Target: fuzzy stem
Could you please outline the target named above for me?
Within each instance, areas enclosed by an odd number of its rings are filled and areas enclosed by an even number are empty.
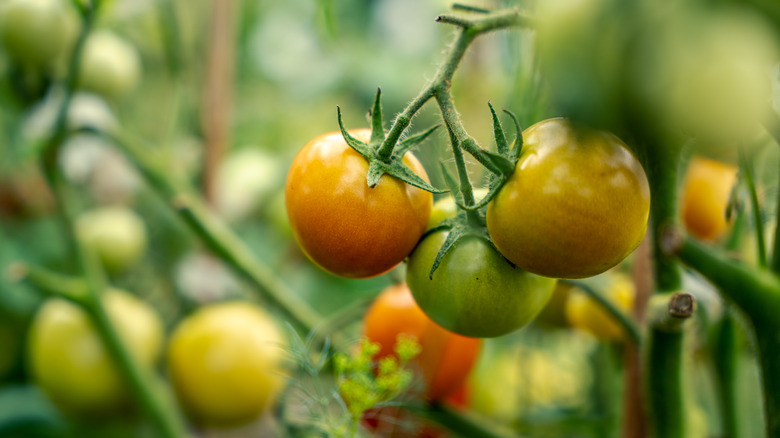
[[[461,28],[456,35],[455,39],[433,79],[427,83],[419,93],[395,119],[388,132],[387,136],[378,151],[378,157],[386,162],[392,155],[393,150],[403,132],[409,125],[415,114],[438,92],[449,93],[451,83],[455,72],[463,58],[469,45],[478,35],[500,29],[515,26],[530,26],[530,20],[522,15],[514,8],[494,13],[479,15],[475,18],[462,18],[456,23],[452,21],[445,15],[439,16],[436,21],[445,23],[456,24]],[[462,129],[462,125],[457,121],[457,125]]]

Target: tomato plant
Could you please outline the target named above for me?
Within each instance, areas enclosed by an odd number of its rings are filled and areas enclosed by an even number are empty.
[[[302,249],[313,262],[330,272],[346,277],[362,278],[375,276],[386,272],[401,262],[412,250],[427,226],[432,202],[432,194],[384,174],[375,188],[369,187],[366,182],[368,163],[362,156],[348,146],[341,133],[335,132],[316,137],[304,146],[291,165],[286,184],[286,207],[294,234]],[[402,159],[415,173],[427,180],[427,175],[419,162],[410,152]],[[351,133],[358,139],[369,140],[369,130],[356,130]]]
[[[181,403],[196,421],[209,425],[226,426],[245,423],[256,418],[273,402],[285,383],[284,371],[282,365],[285,341],[272,317],[255,305],[247,302],[233,301],[203,307],[180,323],[171,336],[167,354],[171,380]]]
[[[650,193],[647,178],[640,164],[623,142],[611,133],[578,128],[562,117],[540,121],[523,132],[523,149],[514,173],[487,207],[487,225],[491,238],[500,252],[517,266],[539,275],[558,278],[579,278],[593,276],[615,266],[636,248],[645,235],[650,208]]]
[[[681,210],[682,220],[688,232],[700,239],[713,241],[721,237],[728,227],[729,223],[727,210],[732,190],[736,182],[738,169],[736,166],[706,158],[694,155],[689,163],[686,172],[681,194]]]
[[[451,332],[443,328],[430,319],[415,302],[409,289],[405,284],[397,284],[386,289],[378,296],[364,317],[364,334],[371,341],[377,343],[381,346],[377,359],[393,354],[398,334],[404,333],[416,337],[421,347],[421,354],[415,359],[423,378],[425,387],[424,392],[427,399],[436,400],[446,396],[461,386],[468,376],[477,358],[481,343],[479,339],[462,336]]]
[[[124,207],[104,207],[87,212],[80,216],[77,223],[78,235],[95,254],[110,272],[119,272],[128,268],[141,258],[147,246],[147,237],[145,225],[139,216],[131,210]]]
[[[27,341],[28,365],[32,377],[57,405],[67,412],[84,415],[94,415],[116,411],[129,404],[129,391],[110,354],[85,311],[74,304],[59,298],[52,298],[45,302],[34,317]],[[163,343],[163,329],[162,322],[157,314],[149,305],[126,292],[111,289],[101,297],[102,301],[111,320],[131,353],[142,366],[150,369],[158,359]]]
[[[588,332],[600,339],[607,340],[620,340],[625,339],[626,335],[618,322],[601,305],[579,288],[575,287],[570,290],[565,306],[565,316],[571,326]],[[605,274],[606,280],[604,289],[604,296],[617,310],[629,315],[633,310],[635,299],[635,287],[630,277],[619,273]]]
[[[409,258],[407,276],[407,281],[417,303],[428,316],[443,327],[465,336],[482,337],[500,336],[516,330],[531,321],[542,309],[552,294],[556,280],[535,275],[511,264],[486,241],[477,237],[467,237],[459,241],[444,257],[433,275],[429,276],[435,258],[447,236],[447,232],[436,232],[424,238]]]

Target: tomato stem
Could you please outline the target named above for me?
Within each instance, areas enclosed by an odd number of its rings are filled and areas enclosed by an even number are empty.
[[[765,245],[763,221],[761,207],[759,202],[753,168],[747,156],[747,152],[741,147],[739,153],[740,170],[743,173],[750,197],[751,203],[751,209],[753,217],[758,266],[762,267],[767,267],[767,257]]]
[[[439,95],[448,96],[451,100],[450,89],[452,79],[469,46],[474,39],[481,34],[496,30],[517,26],[531,26],[531,19],[520,14],[516,9],[508,9],[492,13],[480,13],[475,17],[453,17],[445,14],[437,17],[436,21],[456,25],[460,27],[453,42],[434,76],[394,120],[383,143],[379,148],[378,159],[386,161],[391,157],[395,146],[414,116],[431,98],[436,97],[440,105],[442,100]],[[459,138],[463,139],[465,131],[458,118],[451,118]]]
[[[737,388],[738,360],[740,352],[739,333],[734,312],[730,305],[726,307],[725,313],[716,330],[713,360],[718,377],[717,381],[724,438],[735,438],[739,436],[740,424],[737,406]]]

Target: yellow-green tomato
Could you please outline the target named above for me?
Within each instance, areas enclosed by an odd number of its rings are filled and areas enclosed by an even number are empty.
[[[544,306],[552,294],[556,280],[535,275],[511,264],[485,240],[477,237],[466,237],[458,241],[446,254],[431,278],[429,274],[437,254],[448,234],[445,230],[426,236],[409,257],[407,273],[407,282],[418,305],[429,317],[444,328],[464,336],[475,337],[494,337],[504,335],[520,328],[532,320]]]
[[[621,140],[609,132],[574,127],[567,119],[553,118],[536,123],[523,132],[524,146],[514,173],[487,207],[487,227],[494,244],[506,258],[521,268],[539,275],[557,278],[581,278],[596,275],[618,264],[638,246],[646,232],[650,202],[649,184],[642,166]]]
[[[285,350],[285,340],[271,316],[257,306],[247,302],[234,301],[204,307],[185,319],[173,332],[168,350],[168,363],[172,382],[181,403],[194,420],[205,425],[216,426],[230,426],[248,422],[256,418],[272,403],[284,385],[285,376],[282,362]]]
[[[91,35],[87,41],[83,53],[79,74],[79,84],[84,88],[95,92],[109,98],[118,98],[124,96],[134,89],[138,82],[141,74],[141,63],[139,54],[133,45],[113,33],[106,31],[98,31]]]
[[[33,379],[55,403],[67,412],[84,415],[97,415],[116,411],[128,403],[130,399],[128,387],[114,361],[88,315],[78,306],[62,299],[53,298],[46,301],[38,311],[31,325],[28,340],[29,367]],[[100,297],[110,319],[133,357],[142,366],[151,368],[158,358],[163,342],[163,326],[158,314],[146,303],[127,293],[117,290],[110,290]]]
[[[571,291],[565,305],[566,318],[571,326],[588,332],[601,340],[623,340],[626,335],[621,326],[610,313],[597,302],[580,289],[575,287]],[[633,310],[635,299],[635,287],[630,277],[616,273],[608,277],[605,283],[604,297],[622,313],[629,314]]]
[[[73,13],[66,0],[6,0],[0,4],[0,39],[9,56],[16,62],[26,67],[43,67],[49,65],[72,44],[77,24]]]
[[[147,237],[146,228],[141,218],[131,210],[124,207],[114,206],[100,208],[83,214],[77,221],[77,230],[79,238],[90,248],[109,272],[121,272],[135,263],[141,258],[147,247]]]

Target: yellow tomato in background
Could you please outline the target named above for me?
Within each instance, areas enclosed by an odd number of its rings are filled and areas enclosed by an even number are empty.
[[[693,156],[688,166],[682,188],[681,199],[681,210],[682,220],[688,232],[700,239],[712,241],[721,237],[728,227],[727,212],[730,196],[737,179],[738,168],[733,165],[698,156]]]
[[[65,411],[77,414],[99,414],[116,411],[129,403],[129,392],[121,375],[89,317],[80,307],[60,298],[52,298],[45,302],[37,313],[31,325],[28,340],[29,367],[33,379],[55,403]],[[101,298],[109,316],[133,357],[143,366],[151,368],[158,358],[163,342],[163,325],[157,313],[145,302],[123,291],[109,290]]]
[[[588,332],[601,340],[623,340],[626,335],[618,322],[596,301],[579,288],[575,288],[570,291],[565,307],[566,318],[571,326]],[[635,299],[635,287],[630,277],[620,273],[608,273],[606,278],[605,287],[600,290],[606,299],[623,313],[628,314],[633,310]]]
[[[282,363],[286,343],[273,318],[256,305],[247,302],[233,301],[203,307],[180,323],[172,335],[168,351],[168,362],[172,383],[183,406],[194,419],[203,424],[215,426],[230,426],[248,422],[256,418],[273,402],[285,384],[285,374]]]

